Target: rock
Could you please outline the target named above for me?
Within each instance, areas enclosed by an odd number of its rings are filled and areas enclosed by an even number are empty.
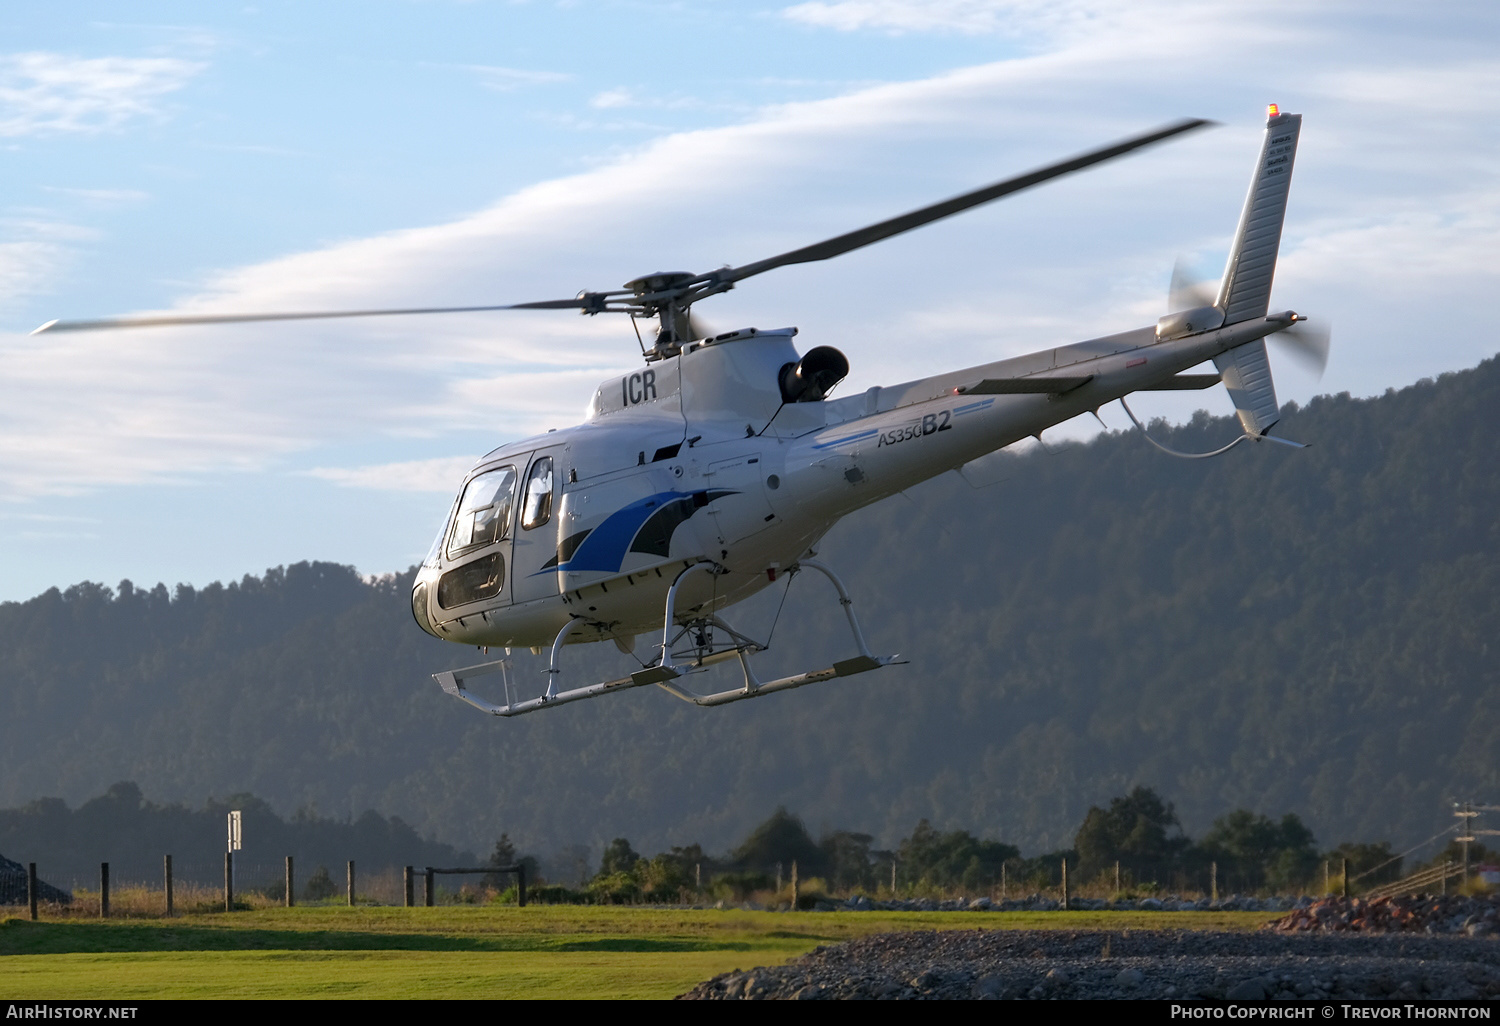
[[[973,995],[979,999],[999,999],[1005,993],[1005,984],[1003,978],[998,975],[991,974],[980,978],[973,988]]]
[[[1263,977],[1255,977],[1229,988],[1225,995],[1227,999],[1233,1001],[1264,1000],[1279,987],[1276,981]]]
[[[934,989],[942,983],[941,975],[931,970],[926,970],[910,980],[910,986],[919,991]]]
[[[1280,933],[1268,931],[1094,930],[1016,930],[968,929],[879,934],[822,946],[783,965],[726,973],[700,985],[684,997],[700,999],[812,999],[814,986],[819,1000],[886,998],[934,1000],[1040,998],[1180,1000],[1189,997],[1251,1001],[1299,996],[1306,1000],[1366,1000],[1375,998],[1467,1000],[1500,998],[1500,960],[1493,935],[1477,939],[1448,933],[1428,939],[1413,931]],[[1454,897],[1447,899],[1401,900],[1439,923],[1479,916],[1470,926],[1488,922],[1482,915],[1500,902]],[[1373,922],[1382,906],[1370,901],[1361,908]],[[1111,955],[1100,958],[1107,941]]]

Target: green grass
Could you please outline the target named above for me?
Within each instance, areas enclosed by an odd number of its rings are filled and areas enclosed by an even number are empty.
[[[983,913],[793,913],[566,906],[527,907],[463,906],[434,908],[316,907],[186,915],[169,920],[7,919],[0,926],[0,999],[307,998],[668,998],[721,971],[782,963],[817,946],[876,932],[922,929],[1254,929],[1274,916],[1268,913],[1039,912]]]

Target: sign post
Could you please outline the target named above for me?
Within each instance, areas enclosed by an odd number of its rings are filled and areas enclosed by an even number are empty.
[[[226,911],[233,911],[233,896],[235,888],[233,861],[233,853],[242,849],[242,815],[240,810],[234,810],[227,813],[226,876]]]

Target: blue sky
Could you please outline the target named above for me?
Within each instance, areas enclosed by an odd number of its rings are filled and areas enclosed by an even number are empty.
[[[820,3],[366,1],[322,4],[21,3],[0,11],[0,600],[84,580],[203,584],[302,559],[335,559],[378,574],[420,559],[465,465],[505,439],[576,422],[596,382],[631,365],[636,343],[623,320],[559,314],[507,314],[29,337],[42,321],[173,308],[229,311],[503,303],[616,287],[642,272],[739,264],[828,236],[1184,115],[1215,117],[1223,126],[823,265],[777,270],[699,309],[717,327],[799,325],[802,345],[835,344],[851,356],[850,391],[1148,323],[1164,312],[1172,262],[1180,255],[1216,278],[1244,192],[1266,102],[1306,116],[1274,303],[1334,323],[1334,355],[1321,384],[1284,361],[1276,366],[1283,400],[1342,390],[1365,395],[1475,363],[1496,351],[1483,297],[1494,293],[1500,80],[1494,5],[1070,0],[830,0]],[[1227,398],[1215,392],[1142,399],[1138,412],[1181,418],[1199,405],[1227,413]]]

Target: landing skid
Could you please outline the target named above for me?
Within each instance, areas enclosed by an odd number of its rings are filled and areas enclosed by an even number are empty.
[[[903,663],[898,656],[875,657],[867,647],[843,582],[825,565],[809,558],[789,569],[790,574],[804,568],[821,572],[836,588],[859,654],[821,669],[762,682],[751,667],[749,656],[767,647],[736,631],[715,614],[679,623],[674,609],[682,582],[695,573],[723,573],[723,569],[713,562],[699,562],[683,570],[673,582],[666,599],[662,641],[654,663],[621,678],[567,690],[560,689],[560,652],[568,636],[589,622],[576,617],[557,635],[551,650],[547,690],[535,699],[513,701],[508,658],[432,675],[444,691],[485,712],[508,717],[641,686],[653,684],[683,700],[699,706],[716,706]],[[711,665],[738,658],[745,682],[739,687],[709,695],[698,694],[677,683],[681,678],[706,671]],[[473,678],[500,672],[507,703],[500,706],[471,693],[465,685]]]

